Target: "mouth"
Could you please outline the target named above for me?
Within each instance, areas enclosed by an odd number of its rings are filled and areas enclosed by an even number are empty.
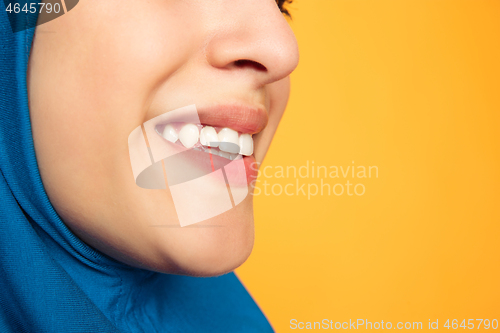
[[[172,143],[180,145],[186,148],[207,152],[225,158],[233,160],[241,154],[241,157],[253,155],[254,144],[252,135],[258,133],[264,129],[267,124],[268,120],[267,112],[262,108],[235,104],[230,105],[215,105],[207,107],[198,108],[199,123],[197,122],[192,123],[171,119],[167,122],[160,122],[156,124],[155,129],[164,139]]]
[[[259,133],[267,126],[268,116],[265,108],[240,104],[230,104],[228,105],[215,105],[197,108],[198,118],[190,122],[186,121],[185,117],[172,117],[167,121],[160,121],[155,124],[155,132],[165,140],[181,149],[189,149],[210,154],[210,158],[217,162],[220,158],[230,160],[243,159],[247,176],[247,185],[256,178],[256,169],[251,166],[255,161],[253,135]],[[196,158],[192,161],[196,163]]]

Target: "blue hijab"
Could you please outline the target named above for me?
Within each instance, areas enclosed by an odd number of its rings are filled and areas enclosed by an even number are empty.
[[[80,332],[268,332],[273,329],[234,273],[212,278],[199,278],[162,274],[130,267],[108,257],[85,244],[71,232],[56,213],[47,196],[40,177],[34,150],[29,113],[26,74],[34,28],[26,29],[14,33],[0,3],[0,76],[0,332],[55,332],[59,333]]]

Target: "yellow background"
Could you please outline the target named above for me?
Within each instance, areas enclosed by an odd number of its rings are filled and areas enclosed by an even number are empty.
[[[255,198],[256,240],[253,254],[237,273],[278,332],[290,331],[290,319],[301,321],[319,321],[326,318],[336,321],[363,318],[372,321],[421,321],[427,327],[428,319],[440,319],[440,331],[446,319],[500,318],[500,1],[472,0],[296,0],[290,8],[294,19],[290,22],[299,42],[301,57],[299,66],[292,76],[292,93],[289,106],[263,166],[300,166],[309,161],[328,166],[370,165],[379,167],[379,177],[361,180],[367,190],[363,196],[287,196],[259,196]],[[269,184],[287,184],[292,180],[271,178]],[[327,181],[346,183],[343,178]]]

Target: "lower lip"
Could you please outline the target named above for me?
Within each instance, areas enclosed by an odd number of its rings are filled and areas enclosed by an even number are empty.
[[[254,181],[257,179],[258,171],[256,160],[254,156],[250,155],[251,156],[244,156],[243,159],[245,167],[247,178],[247,185],[249,185]]]
[[[224,167],[224,172],[227,179],[232,186],[247,186],[251,184],[257,177],[256,158],[252,155],[248,156],[242,156],[243,163],[244,169],[240,167],[235,168],[231,167]],[[199,152],[202,154],[206,154],[210,156],[212,160],[215,165],[219,164],[227,163],[228,160],[225,158],[217,155],[213,155],[203,152]],[[242,172],[245,172],[245,177],[241,177],[239,174]],[[231,161],[228,165],[235,162]],[[196,160],[191,162],[196,163]]]

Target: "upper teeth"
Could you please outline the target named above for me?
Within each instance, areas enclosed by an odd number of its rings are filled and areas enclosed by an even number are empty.
[[[202,128],[200,135],[200,143],[205,146],[216,147],[220,146],[219,145],[218,141],[219,141],[217,132],[216,131],[213,127],[209,126],[206,126]]]
[[[240,149],[239,144],[238,132],[235,131],[229,128],[224,128],[219,131],[218,136],[220,142],[219,145],[219,149],[226,152],[231,153],[239,153]]]
[[[192,148],[200,144],[206,147],[218,147],[220,151],[232,154],[238,154],[249,156],[253,154],[253,142],[252,135],[248,134],[240,134],[236,131],[227,127],[220,129],[219,134],[214,127],[191,124],[188,123],[177,126],[170,124],[165,125],[161,135],[167,140],[174,143],[178,141],[187,148]],[[225,157],[225,153],[220,155]]]
[[[193,124],[185,124],[181,129],[179,133],[179,139],[183,145],[187,148],[191,148],[198,142],[199,138],[199,130],[197,126]]]
[[[241,134],[239,138],[240,154],[248,156],[249,155],[253,154],[253,139],[251,135],[249,134]]]

